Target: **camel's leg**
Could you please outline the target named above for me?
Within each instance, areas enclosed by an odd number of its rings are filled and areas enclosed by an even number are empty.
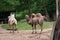
[[[12,26],[8,26],[10,27],[10,34],[11,32]]]
[[[43,30],[43,21],[41,24],[41,34]]]
[[[35,27],[35,33],[37,33],[36,28],[36,23],[34,27]]]
[[[14,32],[14,25],[13,27],[13,34]]]
[[[43,22],[39,22],[39,24],[41,28],[41,34],[43,30]]]
[[[15,25],[15,29],[16,28],[18,33],[19,33],[17,25]]]
[[[41,34],[43,30],[43,26],[41,26]]]
[[[32,23],[32,35],[34,32],[34,27]]]
[[[41,33],[43,29],[43,28],[41,25]]]

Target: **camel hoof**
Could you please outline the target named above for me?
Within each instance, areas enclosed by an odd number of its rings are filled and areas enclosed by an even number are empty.
[[[37,34],[37,32],[34,33]]]
[[[12,31],[13,35],[15,32],[16,31]]]
[[[31,33],[34,34],[34,32]]]
[[[19,31],[16,32],[19,33]]]
[[[11,31],[8,33],[13,33]]]
[[[42,32],[39,33],[42,34]]]
[[[41,34],[43,33],[38,33]]]

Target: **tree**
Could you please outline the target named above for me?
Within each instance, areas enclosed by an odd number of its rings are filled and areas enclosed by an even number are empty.
[[[53,34],[53,37],[52,40],[60,40],[60,12],[57,12],[60,11],[60,9],[57,9],[60,8],[60,0],[59,0],[59,2],[58,2],[58,0],[56,0],[56,6],[57,8],[56,8],[56,13],[59,13],[59,15],[57,16],[56,24],[54,26],[52,35]],[[59,3],[59,6],[58,3]],[[59,10],[57,11],[57,10]]]

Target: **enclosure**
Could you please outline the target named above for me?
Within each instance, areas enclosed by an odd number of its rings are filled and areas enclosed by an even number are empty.
[[[36,0],[0,0],[0,22],[3,22],[3,23],[0,23],[0,35],[1,37],[0,37],[0,40],[50,40],[50,37],[51,37],[51,32],[52,32],[53,25],[55,24],[58,15],[56,14],[56,0],[38,0],[36,1]],[[34,31],[32,30],[32,26],[31,25],[29,25],[29,23],[27,22],[26,17],[24,16],[29,15],[33,21],[33,18],[31,16],[34,13],[34,14],[41,13],[42,16],[44,16],[46,19],[44,19],[44,21],[43,21],[43,30],[42,33],[41,33],[41,25],[38,24],[36,25],[36,31],[38,32],[36,34],[32,34],[32,31]],[[15,17],[14,17],[16,20],[15,21],[17,21],[17,23],[16,23],[18,28],[17,29],[18,29],[19,33],[17,32],[17,30],[15,31],[15,27],[16,25],[15,26],[11,26],[14,27],[14,29],[12,28],[12,31],[14,30],[14,33],[12,32],[11,34],[10,31],[11,29],[10,29],[10,26],[9,23],[10,21],[9,21],[9,17],[8,16],[10,16],[11,13],[16,14],[14,15]],[[14,25],[15,22],[13,21],[11,23],[14,22],[13,25]],[[39,20],[36,18],[36,20]],[[7,29],[9,29],[8,31]],[[10,19],[13,20],[13,19]],[[30,21],[30,20],[29,20]],[[38,22],[38,21],[37,21]],[[33,23],[33,22],[32,23]],[[41,34],[40,33],[41,33]]]

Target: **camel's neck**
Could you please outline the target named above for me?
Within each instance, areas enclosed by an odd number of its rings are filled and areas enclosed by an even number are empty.
[[[30,22],[28,21],[32,18],[27,18],[27,22]]]

